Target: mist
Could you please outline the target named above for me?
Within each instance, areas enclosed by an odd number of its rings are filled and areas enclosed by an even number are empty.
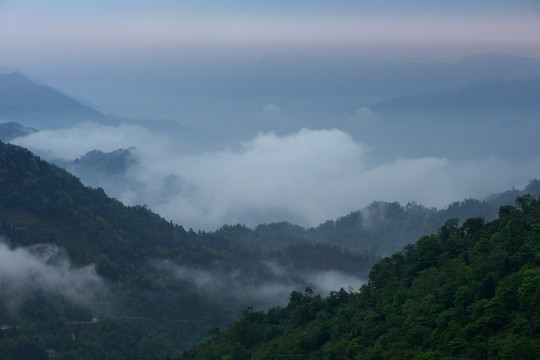
[[[332,291],[337,291],[342,288],[346,290],[350,289],[353,291],[359,291],[362,285],[366,284],[366,281],[357,277],[334,270],[329,270],[331,271],[308,273],[304,274],[304,276],[308,281],[316,286],[316,287],[322,294],[327,295]]]
[[[37,290],[41,291],[47,294],[58,295],[76,304],[87,305],[94,305],[107,292],[104,280],[97,274],[94,264],[77,268],[72,265],[65,251],[55,245],[47,244],[39,244],[26,247],[11,248],[0,238],[0,295],[6,303],[15,308],[27,297]]]
[[[341,288],[357,291],[366,282],[358,277],[335,270],[322,271],[318,270],[310,272],[306,271],[300,272],[286,268],[273,262],[266,262],[264,268],[268,271],[264,273],[250,273],[246,270],[237,270],[233,272],[228,272],[221,269],[187,267],[173,263],[169,261],[155,260],[151,263],[155,269],[180,281],[189,283],[202,293],[222,301],[232,301],[243,306],[254,306],[260,308],[287,304],[292,291],[298,291],[303,292],[308,285],[314,292],[326,296],[332,291],[337,291]]]
[[[221,301],[230,301],[243,306],[251,306],[255,305],[264,307],[268,307],[274,305],[283,305],[287,303],[290,293],[295,290],[301,287],[299,283],[289,278],[283,277],[280,282],[277,279],[265,280],[256,279],[254,275],[245,274],[238,270],[231,273],[225,271],[193,268],[177,265],[168,261],[155,261],[154,266],[157,270],[170,276],[179,281],[188,283],[192,285],[201,293]]]
[[[314,226],[362,208],[374,201],[416,202],[431,207],[444,207],[452,202],[472,197],[482,197],[514,187],[524,187],[530,179],[538,177],[540,158],[533,154],[530,159],[519,162],[512,162],[491,157],[454,160],[444,157],[429,156],[410,158],[395,157],[386,162],[377,162],[372,159],[373,148],[369,144],[355,140],[349,133],[336,129],[305,129],[283,135],[267,132],[230,146],[225,146],[217,150],[189,151],[184,143],[173,135],[157,134],[139,126],[123,125],[112,127],[88,123],[66,129],[42,131],[13,140],[15,144],[26,147],[47,159],[54,160],[69,168],[69,162],[96,148],[105,152],[131,148],[136,161],[121,177],[104,174],[86,175],[81,179],[89,185],[103,187],[107,193],[128,205],[145,204],[164,217],[184,226],[197,229],[214,230],[223,225],[239,223],[254,226],[261,223],[286,220],[304,226]]]

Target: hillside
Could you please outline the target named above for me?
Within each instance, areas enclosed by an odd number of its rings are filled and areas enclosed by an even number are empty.
[[[384,242],[402,231],[410,236],[415,230],[430,234],[428,227],[418,226],[441,216],[472,213],[488,216],[496,204],[523,192],[515,190],[488,199],[483,202],[471,200],[456,204],[440,213],[414,204],[403,207],[396,203],[374,203],[370,212],[361,211],[308,230],[288,223],[263,224],[253,230],[240,225],[224,227],[215,233],[195,232],[166,221],[143,206],[127,207],[106,195],[103,190],[84,187],[78,179],[61,168],[43,161],[25,149],[0,142],[0,314],[0,356],[7,359],[16,358],[17,352],[34,351],[41,354],[48,349],[66,358],[104,358],[106,353],[123,358],[148,359],[178,356],[185,349],[202,340],[212,329],[225,327],[238,317],[240,309],[250,307],[261,309],[285,303],[290,294],[297,296],[299,290],[309,287],[316,293],[326,294],[337,287],[360,289]],[[109,153],[90,153],[85,161],[98,166],[118,157],[122,163],[127,152]],[[446,222],[446,228],[464,236],[471,222],[467,220],[460,229],[458,219]],[[368,250],[370,254],[352,252],[339,246],[346,243],[345,238]],[[525,191],[538,192],[538,181],[532,181]],[[339,293],[330,292],[330,300]]]
[[[336,278],[365,278],[373,259],[344,251],[340,248],[313,244],[272,252],[250,251],[218,234],[189,231],[163,219],[143,206],[127,207],[106,195],[103,190],[84,187],[78,179],[61,168],[43,161],[25,149],[0,142],[0,328],[0,359],[14,359],[19,351],[36,351],[41,354],[47,349],[54,349],[58,356],[81,359],[110,358],[152,359],[179,355],[182,350],[203,339],[212,328],[225,326],[238,317],[240,310],[247,306],[265,307],[284,302],[291,291],[309,286],[325,291],[323,275],[331,272]],[[306,253],[315,253],[333,260],[331,264],[297,264],[295,259]]]
[[[31,251],[33,246],[44,243],[64,249],[71,267],[54,264],[52,268],[70,274],[94,265],[99,282],[106,290],[105,295],[91,287],[82,294],[90,300],[95,294],[99,301],[72,301],[61,291],[52,291],[37,284],[38,294],[21,294],[16,305],[10,305],[10,297],[3,298],[0,307],[0,323],[34,327],[38,325],[47,328],[48,324],[58,321],[62,334],[53,339],[41,341],[34,345],[44,348],[52,347],[61,352],[102,351],[116,352],[123,357],[127,348],[137,349],[136,343],[144,337],[153,336],[164,358],[205,335],[209,328],[219,323],[225,324],[235,318],[235,310],[217,300],[204,297],[187,282],[176,281],[173,276],[159,273],[149,262],[154,259],[182,262],[186,267],[227,261],[232,264],[242,252],[225,242],[208,235],[198,234],[167,222],[142,206],[128,208],[106,196],[102,190],[84,187],[79,180],[62,169],[42,161],[23,149],[0,143],[0,205],[1,233],[13,251]],[[71,331],[69,321],[91,321],[89,314],[98,314],[106,318],[142,318],[147,319],[131,325],[119,320],[98,325],[85,330],[85,344],[69,341],[66,346],[53,346]],[[103,345],[101,340],[112,332],[121,332],[125,349],[113,344]],[[186,324],[186,328],[169,331],[170,324],[178,324],[179,319]],[[46,330],[25,332],[21,329],[19,333],[28,336],[36,336]],[[138,349],[140,358],[151,358],[144,349]],[[30,299],[42,299],[30,307]],[[41,311],[27,313],[35,306]],[[60,282],[60,289],[70,285]],[[4,353],[10,349],[2,346]],[[10,294],[3,289],[4,296]]]
[[[496,219],[499,207],[513,204],[516,197],[529,194],[535,197],[540,196],[540,180],[532,180],[523,190],[514,189],[498,194],[493,194],[482,200],[470,199],[454,202],[442,209],[431,208],[413,203],[402,205],[396,202],[373,202],[365,208],[350,213],[335,220],[329,220],[314,228],[306,228],[286,222],[263,224],[259,225],[252,229],[242,225],[226,225],[215,232],[232,241],[239,242],[241,246],[249,248],[270,250],[293,244],[301,244],[307,242],[323,243],[345,247],[353,251],[361,251],[376,256],[388,256],[400,250],[405,246],[415,241],[421,236],[434,233],[449,219],[456,218],[458,225],[471,217],[481,217],[488,221]]]
[[[436,235],[422,237],[415,243],[376,264],[369,275],[369,282],[357,292],[343,290],[332,292],[328,298],[322,298],[307,287],[304,293],[293,292],[286,307],[276,307],[265,312],[246,309],[243,319],[235,323],[223,333],[215,331],[212,339],[184,354],[181,359],[468,359],[537,359],[540,354],[540,201],[528,195],[517,199],[518,208],[511,206],[500,207],[499,218],[487,223],[479,218],[470,218],[459,227],[451,220],[441,227]]]

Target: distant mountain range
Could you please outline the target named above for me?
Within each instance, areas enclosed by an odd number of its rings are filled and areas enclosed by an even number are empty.
[[[49,128],[67,127],[82,120],[90,120],[102,122],[106,121],[107,117],[99,112],[69,97],[62,94],[58,91],[47,86],[37,84],[31,81],[19,73],[11,73],[9,74],[0,74],[0,120],[9,121],[14,121],[40,129]]]
[[[505,80],[485,81],[472,84],[456,92],[445,91],[401,96],[377,103],[369,108],[379,113],[403,113],[416,112],[463,113],[480,112],[484,113],[497,112],[540,112],[540,78],[525,80]]]
[[[235,117],[234,122],[217,122],[210,124],[220,139],[228,134],[236,139],[244,132],[256,133],[262,131],[290,132],[300,128],[313,126],[324,127],[335,126],[336,106],[347,108],[362,106],[373,107],[374,111],[386,112],[407,109],[411,111],[420,106],[433,101],[448,108],[454,102],[460,102],[470,84],[501,87],[505,81],[522,81],[527,83],[528,79],[540,79],[540,59],[497,54],[477,54],[456,62],[412,63],[379,62],[315,63],[313,68],[304,69],[301,64],[292,67],[277,59],[263,63],[254,70],[264,75],[264,88],[280,89],[280,93],[272,94],[272,101],[287,109],[293,119],[261,123],[253,122],[253,115],[240,116],[231,109],[230,115]],[[128,119],[101,112],[84,103],[48,86],[38,84],[21,74],[6,68],[0,68],[0,122],[15,122],[38,129],[68,127],[85,120],[108,124],[131,123],[163,132],[184,133],[188,130],[172,120],[151,121]],[[222,85],[227,94],[240,94],[245,90],[251,95],[264,90],[250,87],[245,89],[242,84],[249,83],[248,79],[239,78],[237,82],[223,79]],[[178,96],[195,96],[200,92],[206,93],[210,85],[203,81],[185,94]],[[320,101],[320,106],[314,106],[312,96],[315,91],[317,98],[326,93],[334,100]],[[204,129],[200,135],[192,126],[188,129],[204,139],[212,135]],[[312,71],[323,74],[314,80]],[[187,108],[183,116],[190,116]],[[211,81],[220,81],[219,74],[215,74],[218,78]],[[246,76],[254,76],[249,70]],[[496,79],[503,79],[498,85]],[[515,86],[525,85],[516,82]],[[266,92],[259,95],[269,96]]]
[[[540,129],[540,77],[524,79],[479,81],[468,85],[456,91],[438,91],[406,94],[375,103],[364,108],[368,118],[367,122],[360,117],[358,123],[363,125],[350,131],[360,138],[369,139],[369,143],[375,150],[374,155],[388,162],[397,156],[411,157],[434,156],[456,159],[493,157],[513,161],[531,161],[538,153],[530,150],[537,148],[537,135]]]
[[[39,130],[70,127],[81,122],[90,121],[105,125],[117,125],[121,123],[126,123],[143,126],[156,131],[179,131],[183,129],[180,124],[172,120],[147,120],[129,119],[113,115],[106,115],[48,86],[38,84],[18,72],[4,73],[0,73],[0,122],[14,122],[24,126],[28,126]],[[10,140],[8,137],[2,140]]]
[[[536,72],[540,71],[540,59],[532,57],[520,57],[507,54],[484,53],[482,54],[473,54],[456,63],[457,66],[464,70],[469,69],[481,74],[491,72],[494,74],[498,74],[505,78],[510,76],[518,78],[527,78],[531,72]]]

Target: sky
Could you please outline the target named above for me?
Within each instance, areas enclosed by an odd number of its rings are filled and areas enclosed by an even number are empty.
[[[294,59],[309,65],[318,59],[342,62],[363,60],[392,61],[455,61],[474,52],[512,52],[516,55],[539,56],[540,8],[538,1],[521,0],[467,1],[351,1],[347,0],[319,1],[210,1],[58,1],[1,0],[0,5],[0,66],[17,69],[69,94],[92,103],[105,112],[128,117],[169,118],[186,123],[205,107],[193,99],[187,99],[192,88],[201,92],[222,90],[209,77],[228,83],[238,78],[255,86],[260,85],[265,79],[251,76],[249,69],[260,69],[261,62],[282,59],[290,66]],[[197,84],[204,84],[203,90],[197,88]],[[175,105],[180,96],[182,105]]]
[[[527,0],[429,1],[351,1],[347,0],[203,1],[60,1],[0,0],[0,68],[16,69],[33,79],[86,102],[104,113],[139,119],[173,119],[186,128],[187,134],[156,134],[137,126],[125,125],[109,127],[85,123],[66,129],[44,131],[15,141],[49,158],[74,159],[93,149],[108,151],[135,146],[140,161],[123,184],[102,184],[106,190],[128,204],[145,203],[162,215],[188,227],[213,230],[226,223],[257,223],[286,220],[309,226],[344,215],[377,200],[408,202],[413,201],[437,207],[462,199],[525,186],[530,179],[539,177],[540,154],[530,148],[530,157],[520,163],[493,155],[466,154],[458,159],[426,146],[421,153],[404,155],[389,137],[386,145],[375,144],[367,130],[383,121],[370,111],[369,104],[411,92],[457,90],[468,83],[449,78],[434,84],[428,71],[411,82],[389,75],[389,64],[446,64],[458,62],[470,55],[488,53],[540,58],[540,2]],[[420,139],[427,136],[421,128],[401,126],[398,136]],[[385,160],[373,158],[381,145],[393,149]],[[444,131],[433,143],[460,141],[446,138]],[[356,125],[354,133],[342,123]],[[474,135],[486,138],[479,129]]]

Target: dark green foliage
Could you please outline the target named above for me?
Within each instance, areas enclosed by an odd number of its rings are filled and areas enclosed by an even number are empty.
[[[305,293],[293,292],[288,305],[263,312],[246,311],[243,318],[209,342],[202,344],[183,355],[182,359],[219,359],[236,358],[235,352],[238,346],[253,359],[528,359],[538,359],[540,355],[540,197],[524,196],[517,199],[517,207],[506,207],[501,209],[499,218],[487,223],[479,218],[470,218],[459,227],[456,220],[449,220],[440,229],[437,236],[426,236],[373,266],[368,283],[357,293],[340,290],[323,299],[307,289]]]
[[[75,268],[95,264],[98,272],[105,280],[108,294],[94,304],[75,304],[54,293],[29,289],[17,302],[5,292],[0,291],[0,326],[7,327],[0,334],[0,359],[11,359],[18,338],[23,335],[36,349],[54,350],[58,357],[76,359],[117,358],[150,359],[179,355],[182,350],[202,340],[211,329],[226,326],[239,317],[240,308],[252,304],[253,300],[237,289],[241,296],[231,297],[232,291],[226,287],[201,289],[188,280],[175,278],[172,270],[160,272],[152,262],[172,264],[191,269],[210,271],[214,274],[234,274],[234,281],[252,286],[279,280],[264,264],[271,261],[293,273],[297,270],[305,271],[335,269],[365,277],[373,259],[344,250],[337,246],[314,244],[303,244],[272,252],[264,252],[244,249],[237,240],[221,233],[194,232],[168,222],[143,206],[126,207],[117,200],[109,198],[101,188],[94,189],[83,186],[78,179],[64,170],[41,160],[25,149],[0,142],[0,236],[13,247],[22,247],[45,243],[54,244],[65,250]],[[286,283],[303,283],[289,274]],[[242,357],[243,351],[239,344],[234,353]],[[125,153],[117,153],[124,160]],[[313,260],[304,261],[306,256]]]
[[[39,360],[47,360],[48,358],[47,354],[44,350],[33,344],[29,340],[24,337],[20,337],[15,343],[12,353],[12,359]]]
[[[370,254],[374,257],[390,255],[424,235],[434,233],[440,228],[441,236],[450,238],[450,234],[443,234],[470,218],[482,218],[488,221],[496,218],[501,206],[514,204],[516,197],[528,194],[535,196],[540,196],[540,180],[534,180],[522,191],[513,189],[497,195],[492,195],[482,201],[474,199],[468,199],[450,204],[447,208],[439,210],[413,203],[409,203],[403,206],[396,202],[386,202],[378,201],[359,211],[355,211],[334,221],[329,220],[316,227],[307,229],[285,222],[258,225],[254,230],[241,225],[231,226],[227,225],[218,230],[217,233],[232,241],[238,241],[244,246],[251,248],[273,250],[294,244],[302,244],[315,242],[326,243],[343,247],[366,254]],[[448,219],[455,219],[448,223]]]
[[[103,190],[84,187],[77,178],[60,168],[42,161],[26,150],[0,142],[0,232],[12,246],[27,246],[40,243],[51,243],[65,249],[75,268],[96,263],[98,273],[105,279],[109,294],[99,305],[75,304],[57,294],[35,291],[15,305],[0,291],[0,359],[14,359],[21,356],[40,358],[47,354],[67,359],[151,359],[175,356],[210,333],[211,340],[195,355],[194,350],[185,353],[185,357],[238,359],[251,358],[287,359],[294,358],[442,358],[449,355],[458,358],[531,358],[538,354],[539,281],[540,210],[535,197],[525,196],[518,199],[518,207],[506,206],[499,209],[500,219],[489,223],[475,217],[461,224],[459,219],[443,220],[439,212],[413,204],[403,207],[396,203],[373,203],[367,212],[358,212],[309,230],[287,223],[262,225],[253,230],[240,226],[226,226],[216,233],[194,232],[168,222],[143,206],[127,207],[106,195]],[[335,244],[363,246],[375,252],[405,245],[410,234],[434,233],[433,218],[443,224],[436,236],[427,236],[374,266],[367,285],[358,293],[343,290],[334,292],[324,299],[308,288],[303,292],[292,292],[288,306],[271,308],[266,313],[247,308],[242,319],[225,332],[218,331],[238,317],[239,303],[215,292],[200,290],[188,281],[181,281],[151,266],[154,260],[236,276],[249,285],[272,280],[274,275],[260,264],[270,261],[293,272],[335,269],[358,275],[366,274],[376,256],[353,253]],[[477,203],[468,201],[463,207],[476,207]],[[531,182],[530,188],[538,187],[537,182]]]
[[[167,260],[189,266],[215,264],[232,268],[239,267],[239,259],[246,255],[238,246],[218,236],[190,231],[166,221],[142,206],[127,207],[106,195],[103,190],[84,187],[77,178],[62,169],[41,160],[24,149],[0,142],[0,234],[13,246],[25,246],[41,243],[53,243],[66,250],[71,262],[77,267],[96,263],[98,273],[106,279],[109,296],[91,309],[72,304],[61,297],[50,293],[34,293],[12,305],[15,299],[6,298],[0,291],[0,325],[17,324],[16,332],[43,349],[53,349],[63,355],[70,353],[76,358],[84,358],[82,354],[87,352],[89,358],[108,358],[91,354],[99,348],[104,353],[116,353],[119,358],[155,358],[158,347],[162,356],[177,354],[179,350],[203,338],[211,327],[223,326],[235,319],[237,310],[234,306],[202,295],[191,286],[159,273],[148,266],[151,259]],[[70,333],[73,321],[89,322],[92,318],[92,313],[119,318],[104,330],[105,320],[84,326],[83,339],[74,342]],[[11,358],[16,338],[7,336],[8,340],[0,341],[0,358]],[[56,322],[64,332],[52,332]],[[123,349],[137,353],[136,357],[127,356]]]

